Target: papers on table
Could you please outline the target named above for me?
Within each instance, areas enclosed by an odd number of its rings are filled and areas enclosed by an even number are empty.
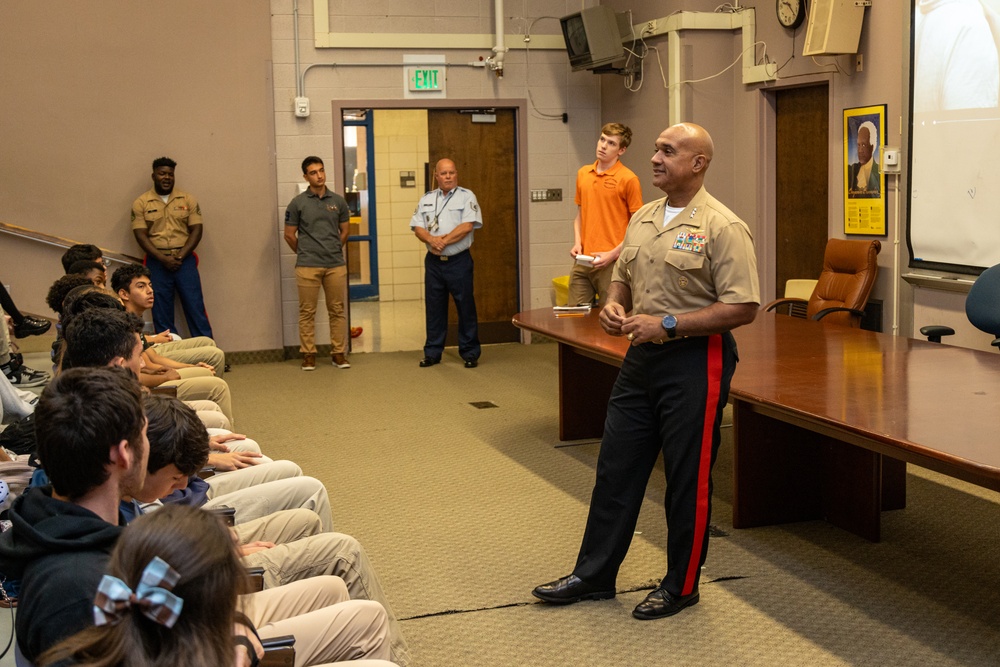
[[[586,305],[580,306],[553,306],[553,312],[556,317],[581,317],[589,314],[592,306]]]

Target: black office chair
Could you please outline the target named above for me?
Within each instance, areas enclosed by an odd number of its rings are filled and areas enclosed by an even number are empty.
[[[975,327],[994,336],[993,346],[1000,348],[1000,263],[986,270],[976,279],[967,296],[965,308],[968,319]],[[920,328],[920,333],[928,338],[930,342],[940,343],[943,336],[954,335],[954,328],[940,325],[931,325]]]

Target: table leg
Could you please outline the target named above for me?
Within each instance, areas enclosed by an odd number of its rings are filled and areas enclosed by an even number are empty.
[[[611,391],[620,369],[609,364],[580,354],[571,346],[559,343],[559,437],[562,441],[601,437]]]
[[[906,462],[886,456],[882,456],[882,511],[904,509],[906,505]]]
[[[735,399],[734,404],[734,494],[733,523],[736,528],[770,525],[821,518],[871,541],[880,540],[880,513],[883,507],[883,497],[889,507],[905,502],[905,465],[874,452],[757,412],[751,404]]]

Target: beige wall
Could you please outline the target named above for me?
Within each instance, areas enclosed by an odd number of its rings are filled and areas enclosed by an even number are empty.
[[[139,253],[128,224],[132,199],[150,187],[151,159],[166,154],[178,161],[177,186],[198,196],[204,212],[205,236],[199,250],[206,301],[218,341],[229,351],[279,348],[281,342],[278,315],[273,148],[274,140],[270,77],[270,18],[266,8],[236,0],[177,0],[167,3],[53,0],[45,3],[0,3],[0,145],[0,217],[2,221],[133,254]],[[0,234],[0,279],[11,285],[20,308],[50,315],[43,299],[49,286],[61,273],[60,250]]]

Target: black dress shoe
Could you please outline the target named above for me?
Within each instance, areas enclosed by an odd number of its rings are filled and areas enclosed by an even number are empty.
[[[592,585],[571,574],[555,581],[538,586],[531,592],[534,596],[546,602],[557,604],[569,604],[585,600],[601,600],[614,598],[616,594],[616,589]]]
[[[49,330],[52,324],[50,320],[25,316],[21,323],[14,325],[15,337],[19,339],[34,335],[39,335],[43,334]]]
[[[475,359],[466,359],[464,364],[465,368],[476,368],[478,365],[478,361]]]
[[[432,366],[440,363],[440,358],[436,359],[431,357],[425,357],[419,362],[419,366],[423,368]]]
[[[697,604],[699,600],[699,592],[696,591],[686,596],[675,596],[661,588],[657,588],[646,597],[632,612],[633,617],[642,620],[651,620],[668,617],[678,613],[687,607]]]

